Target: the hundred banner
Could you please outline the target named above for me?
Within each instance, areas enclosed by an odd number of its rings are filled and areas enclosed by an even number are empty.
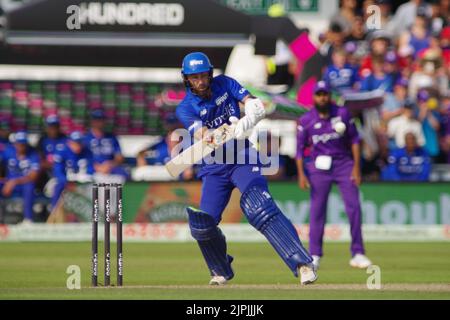
[[[364,224],[426,225],[441,224],[450,225],[450,184],[438,183],[414,184],[397,184],[377,183],[375,184],[364,184],[361,188],[361,199]],[[174,182],[166,183],[158,183],[126,183],[123,190],[124,212],[124,222],[129,223],[161,223],[184,222],[188,220],[185,211],[186,206],[198,207],[201,193],[201,182],[183,183]],[[296,225],[309,224],[309,193],[299,189],[295,182],[276,182],[270,184],[270,189],[276,201],[282,210]],[[58,209],[50,218],[50,222],[90,222],[91,210],[91,190],[90,185],[72,185],[66,191]],[[343,202],[337,189],[333,189],[328,202],[327,223],[332,224],[343,224],[348,223]],[[245,217],[242,215],[239,202],[239,191],[235,190],[223,217],[223,223],[246,223]]]

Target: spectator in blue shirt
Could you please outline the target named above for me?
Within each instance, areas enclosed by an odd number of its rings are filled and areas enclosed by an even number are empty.
[[[13,143],[14,144],[7,147],[2,156],[2,162],[6,167],[6,176],[1,187],[1,195],[7,198],[13,196],[18,196],[23,198],[24,214],[24,222],[33,222],[33,206],[35,195],[34,196],[35,183],[38,177],[40,166],[39,156],[36,151],[31,148],[28,144],[28,139],[26,131],[19,131],[14,134]]]
[[[440,154],[439,137],[441,118],[439,113],[437,109],[438,103],[436,98],[432,97],[429,92],[425,89],[420,89],[417,96],[418,108],[418,114],[417,118],[421,123],[425,138],[425,144],[424,148],[428,154],[432,157],[436,157]]]
[[[382,172],[382,179],[386,181],[428,181],[431,168],[431,163],[430,158],[425,150],[418,146],[416,136],[410,132],[405,135],[405,147],[403,148],[394,149],[388,157],[388,163]]]
[[[120,175],[127,177],[128,175],[122,166],[121,166],[124,160],[118,140],[114,134],[104,132],[105,120],[105,114],[100,108],[91,112],[91,129],[85,137],[85,143],[86,145],[92,153],[95,173],[105,174]]]
[[[392,73],[387,73],[384,68],[384,63],[379,60],[372,61],[372,66],[373,72],[362,80],[361,85],[361,91],[370,91],[378,89],[384,90],[386,92],[393,92],[394,84],[396,80],[396,75]]]
[[[57,152],[54,157],[54,161],[53,174],[57,181],[52,198],[52,208],[55,207],[68,181],[86,182],[91,180],[94,172],[92,154],[88,148],[83,145],[83,137],[82,133],[78,131],[74,131],[70,135],[63,149]]]
[[[344,91],[348,91],[353,89],[358,80],[358,70],[350,64],[346,62],[346,53],[344,49],[335,49],[332,54],[332,64],[328,66],[325,72],[324,76],[324,80],[334,92],[342,93]]]

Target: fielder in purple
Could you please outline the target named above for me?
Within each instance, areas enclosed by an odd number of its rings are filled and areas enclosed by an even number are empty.
[[[280,211],[269,192],[266,179],[261,175],[259,166],[248,161],[241,163],[234,161],[230,163],[203,163],[198,175],[202,180],[202,193],[199,209],[187,208],[191,234],[197,242],[210,271],[212,285],[222,285],[235,276],[231,266],[234,257],[228,255],[225,237],[218,226],[223,212],[234,188],[238,188],[242,194],[240,202],[242,210],[250,223],[265,236],[296,277],[300,270],[301,284],[309,284],[316,280],[317,276],[311,264],[312,258],[302,245],[294,226]],[[205,139],[211,138],[209,129],[219,128],[224,123],[237,125],[234,133],[237,140],[229,141],[233,143],[246,138],[245,132],[253,128],[256,123],[264,117],[265,111],[262,102],[252,95],[235,80],[224,75],[213,77],[213,68],[207,56],[200,52],[193,52],[184,58],[182,66],[182,74],[186,89],[186,96],[177,108],[176,113],[178,118],[194,137]],[[246,116],[241,119],[239,102],[245,103]],[[246,153],[249,147],[248,143],[243,143],[244,147],[235,151],[234,155],[241,152]]]
[[[356,128],[349,112],[346,108],[339,107],[331,103],[328,85],[323,81],[319,81],[314,90],[314,99],[315,107],[299,119],[297,134],[297,163],[299,175],[299,184],[302,189],[311,188],[310,229],[310,252],[313,257],[315,266],[319,267],[319,261],[323,254],[322,248],[328,197],[333,183],[337,184],[345,204],[345,209],[350,222],[351,238],[351,252],[353,259],[352,266],[365,267],[370,262],[364,255],[364,248],[361,227],[361,210],[358,187],[361,181],[360,166],[360,140]],[[303,152],[306,147],[311,147],[311,161],[303,163]]]

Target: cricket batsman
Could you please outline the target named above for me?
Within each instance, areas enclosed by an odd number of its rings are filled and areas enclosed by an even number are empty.
[[[314,90],[314,101],[315,107],[300,118],[297,130],[297,163],[300,189],[311,188],[310,229],[310,251],[315,269],[319,269],[320,259],[323,255],[322,248],[328,197],[333,183],[337,183],[345,204],[345,209],[350,222],[352,259],[350,261],[350,266],[358,268],[366,268],[371,265],[371,261],[365,256],[361,227],[361,209],[358,186],[361,182],[360,165],[360,142],[357,130],[349,112],[346,108],[337,106],[331,103],[329,86],[323,81],[319,81]],[[303,157],[306,146],[310,148],[311,159],[307,163]]]
[[[305,285],[316,281],[317,275],[312,264],[312,257],[302,245],[295,228],[276,205],[269,191],[266,179],[262,176],[258,165],[233,161],[233,163],[203,163],[197,176],[202,179],[202,192],[199,210],[189,207],[187,210],[191,235],[196,239],[211,274],[210,285],[223,285],[233,278],[234,274],[231,264],[234,258],[227,253],[226,239],[218,226],[223,212],[229,201],[233,189],[237,187],[241,193],[240,205],[250,224],[263,234],[296,277],[300,272],[301,284]],[[213,68],[208,57],[202,52],[192,52],[183,59],[181,71],[187,94],[176,110],[177,117],[191,135],[199,139],[214,139],[210,132],[226,123],[235,126],[234,135],[237,140],[246,140],[243,148],[233,150],[235,157],[239,152],[249,153],[250,145],[246,139],[246,132],[254,127],[265,115],[265,110],[261,101],[252,95],[235,80],[224,75],[213,77]],[[241,119],[239,101],[245,105],[245,116]],[[238,144],[235,139],[231,143]]]

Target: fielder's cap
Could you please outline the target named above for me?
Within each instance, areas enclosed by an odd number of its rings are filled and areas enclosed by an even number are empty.
[[[385,61],[389,63],[396,63],[397,61],[397,56],[395,52],[393,51],[388,51],[385,55]]]
[[[26,144],[28,143],[28,135],[26,131],[20,130],[22,131],[17,131],[14,135],[14,141],[15,143]]]
[[[59,125],[60,121],[59,122],[59,117],[56,115],[50,115],[48,116],[47,116],[45,120],[46,124],[50,126],[51,125]]]
[[[417,99],[419,102],[423,102],[428,101],[428,100],[430,97],[430,95],[428,91],[424,89],[420,89],[422,90],[419,90],[417,95]]]
[[[324,81],[318,81],[314,88],[314,94],[318,94],[316,93],[321,92],[329,93],[330,91],[328,84]]]
[[[70,133],[69,138],[71,140],[77,142],[81,142],[83,139],[83,134],[79,131],[74,131]]]
[[[104,110],[98,109],[91,111],[91,118],[97,120],[101,120],[105,118],[105,115],[103,111]]]

